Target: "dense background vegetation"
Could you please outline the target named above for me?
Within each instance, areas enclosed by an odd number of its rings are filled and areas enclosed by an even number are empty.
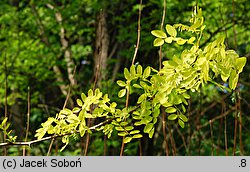
[[[131,0],[127,1],[115,0],[111,1],[85,0],[76,0],[72,1],[64,0],[44,0],[40,1],[30,0],[0,0],[0,119],[7,115],[14,133],[17,137],[17,141],[34,140],[35,132],[48,117],[53,116],[63,107],[70,86],[70,94],[66,107],[72,108],[76,103],[76,98],[80,96],[81,92],[87,92],[89,88],[99,87],[104,93],[108,93],[113,100],[125,105],[125,100],[116,97],[120,87],[114,82],[122,77],[124,67],[129,67],[133,57],[137,36],[137,29],[139,1]],[[188,111],[189,123],[183,130],[177,124],[167,121],[166,130],[170,155],[250,155],[250,122],[249,111],[250,107],[249,74],[250,69],[248,60],[240,79],[236,91],[231,93],[222,91],[212,84],[208,84],[197,94],[192,94]],[[198,4],[202,8],[206,26],[201,44],[201,48],[221,35],[226,35],[225,43],[228,49],[235,49],[240,56],[250,57],[250,6],[247,0],[217,0],[205,1],[199,0]],[[163,7],[163,0],[148,0],[143,3],[141,19],[141,37],[136,62],[145,67],[149,65],[158,69],[159,63],[158,48],[153,46],[154,37],[150,32],[155,29],[160,29]],[[135,141],[125,146],[124,155],[165,155],[166,143],[163,138],[162,125],[160,120],[152,140],[144,136],[140,142]],[[116,136],[107,139],[102,133],[95,132],[91,135],[88,150],[88,155],[119,155],[122,139]],[[192,13],[193,7],[198,1],[186,0],[180,1],[166,0],[166,11],[165,24],[187,23]],[[55,139],[50,155],[83,155],[86,147],[86,137],[82,138],[75,136],[71,141],[69,145],[62,153],[58,150],[63,145]],[[49,148],[50,140],[34,144],[28,148],[27,155],[46,155]],[[175,51],[182,51],[182,47],[177,45],[171,46],[163,45],[163,60],[170,59]],[[7,148],[8,155],[22,155],[22,146],[11,146]],[[26,139],[27,113],[30,114],[30,124],[27,138]],[[4,142],[3,134],[0,134],[0,142]],[[135,101],[131,95],[130,102]],[[3,155],[4,148],[0,147]]]

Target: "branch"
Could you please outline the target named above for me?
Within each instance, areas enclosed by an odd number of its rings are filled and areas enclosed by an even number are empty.
[[[210,124],[210,121],[213,123],[213,122],[226,116],[229,114],[231,113],[229,112],[233,112],[231,111],[235,110],[235,107],[232,108],[224,113],[218,116],[217,116],[214,118],[202,125],[197,126],[197,128],[198,130],[204,127],[205,127]]]
[[[132,65],[134,65],[135,59],[139,48],[140,38],[140,28],[141,30],[140,25],[141,18],[142,4],[142,0],[140,0],[139,12],[138,19],[138,28],[137,41],[134,54],[132,62]]]
[[[12,145],[21,146],[31,146],[33,144],[49,140],[65,136],[70,135],[77,133],[79,133],[78,129],[77,131],[76,131],[62,135],[56,135],[45,137],[41,139],[34,140],[26,142],[10,142],[0,143],[0,147]],[[99,127],[108,123],[114,119],[112,118],[111,118],[107,120],[91,127],[88,129],[93,130],[94,130]]]

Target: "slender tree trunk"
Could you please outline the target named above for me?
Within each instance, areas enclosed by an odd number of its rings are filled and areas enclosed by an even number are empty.
[[[94,60],[95,71],[94,71],[97,82],[97,86],[99,87],[101,86],[100,82],[103,80],[105,80],[107,76],[106,77],[107,61],[108,57],[109,41],[109,36],[107,26],[106,17],[107,15],[105,10],[101,10],[97,15],[96,35],[95,43]]]
[[[101,10],[97,15],[96,22],[96,35],[95,42],[94,61],[94,80],[93,89],[94,91],[96,87],[101,87],[101,82],[102,80],[106,80],[107,76],[106,75],[108,56],[109,40],[109,36],[107,26],[106,17],[107,15],[105,10]],[[88,134],[87,133],[84,149],[84,155],[86,156],[88,151],[88,147],[90,139],[90,135]],[[94,119],[88,119],[88,127],[89,127],[94,124]]]

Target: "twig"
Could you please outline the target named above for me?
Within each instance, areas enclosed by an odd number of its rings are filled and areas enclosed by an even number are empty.
[[[137,41],[134,54],[132,61],[132,65],[134,65],[135,59],[138,51],[140,39],[140,26],[141,16],[142,4],[142,0],[140,0],[139,12],[138,17],[138,30]],[[123,135],[122,143],[120,151],[120,156],[123,156],[124,148],[125,144],[124,141],[125,137]],[[127,91],[126,100],[126,105],[125,103],[126,108],[128,108],[129,100],[129,96],[130,92],[128,87]],[[125,120],[126,122],[126,117]]]
[[[172,148],[172,153],[175,157],[176,153],[176,148],[175,141],[172,134],[171,129],[169,124],[167,124],[168,130],[169,130],[170,140]]]
[[[239,136],[240,148],[240,152],[242,156],[244,151],[244,150],[242,138],[242,115],[241,106],[241,102],[240,89],[238,93],[239,95],[238,102],[239,116]]]
[[[134,65],[135,59],[139,48],[140,38],[140,28],[141,30],[140,26],[141,18],[142,4],[142,0],[140,0],[139,12],[138,17],[138,30],[137,37],[137,41],[134,54],[132,62],[132,65]]]
[[[142,156],[143,154],[142,149],[141,138],[139,141],[139,156]]]
[[[224,130],[225,144],[225,153],[227,157],[228,155],[228,150],[227,137],[227,119],[225,115],[224,120]]]
[[[226,116],[231,112],[236,109],[234,108],[236,107],[232,107],[231,109],[218,116],[214,117],[216,118],[211,119],[211,122],[213,122]],[[209,122],[206,122],[206,123],[202,125],[198,125],[197,128],[198,129],[200,129],[207,126],[208,124],[209,126]]]
[[[164,20],[165,22],[166,8],[166,0],[164,0],[164,4],[162,18],[161,25],[160,29],[163,30]],[[162,67],[162,45],[160,46],[159,55],[159,71]]]
[[[183,144],[183,145],[187,151],[187,144],[185,140],[185,138],[183,134],[180,130],[178,126],[179,125],[175,125],[175,127],[182,140]]]
[[[7,98],[8,94],[8,73],[7,69],[8,71],[7,66],[7,56],[5,51],[4,59],[5,63],[4,63],[5,79],[5,90],[4,105],[5,113],[4,117],[7,118],[8,116],[8,102]],[[5,147],[3,151],[4,151],[3,154],[5,156],[7,156],[7,148]],[[6,133],[4,133],[4,143],[6,140]],[[6,126],[6,124],[4,124],[4,129]]]
[[[211,139],[212,145],[212,152],[211,154],[213,157],[214,153],[214,149],[213,136],[213,127],[212,122],[213,121],[209,120],[210,128]]]
[[[234,124],[234,141],[233,152],[233,156],[235,156],[236,151],[237,137],[237,129],[238,125],[237,127],[238,123],[238,119],[237,121],[238,115],[238,106],[237,97],[237,93],[238,92],[234,91],[235,97],[235,115],[234,119],[235,117]]]
[[[48,140],[49,140],[61,137],[68,135],[71,135],[75,133],[79,133],[79,131],[75,131],[75,132],[68,133],[63,135],[56,135],[45,137],[41,139],[34,140],[26,142],[10,142],[0,143],[0,147],[12,145],[21,146],[29,146],[29,147],[33,144],[41,142]],[[91,130],[96,130],[96,128],[97,128],[108,123],[114,119],[111,119],[113,118],[109,119],[96,125],[89,128]]]
[[[100,72],[100,68],[102,59],[99,59],[102,58],[102,56],[99,58],[98,58],[98,62],[95,67],[96,69],[95,68],[95,73],[93,86],[92,90],[93,88],[93,92],[95,90],[97,85],[100,82],[98,81],[100,77],[99,76]],[[85,149],[84,150],[84,156],[87,156],[89,143],[90,138],[90,134],[88,133],[87,132],[86,140],[85,144],[83,144]],[[91,121],[93,120],[89,118],[87,123],[88,127],[93,123],[95,122],[93,121]],[[92,113],[93,109],[93,105],[90,110],[91,110],[90,113]],[[100,48],[100,53],[101,55],[102,48]],[[83,139],[82,141],[84,141]]]
[[[104,135],[104,148],[103,155],[106,156],[107,152],[107,137],[108,136]]]
[[[165,148],[166,156],[169,156],[168,139],[167,140],[166,127],[166,113],[162,107],[163,111],[162,109],[163,113],[162,111],[162,125],[163,135],[165,143]],[[171,132],[170,130],[169,132]]]
[[[30,122],[30,87],[28,87],[28,93],[27,100],[28,104],[27,105],[27,122],[26,129],[25,142],[27,142],[29,130]],[[26,149],[24,146],[23,151],[23,156],[27,155],[26,154]]]
[[[170,155],[169,154],[168,142],[167,138],[166,129],[166,113],[162,113],[162,124],[163,128],[162,126],[164,140],[166,144],[165,143],[165,148],[166,156]],[[163,30],[164,20],[165,22],[166,6],[166,0],[164,0],[163,15],[162,13],[161,28],[159,29]],[[162,57],[162,46],[160,46],[159,55],[159,70],[161,69]]]

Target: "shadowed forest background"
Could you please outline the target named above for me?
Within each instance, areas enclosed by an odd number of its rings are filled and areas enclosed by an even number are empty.
[[[125,98],[118,98],[117,95],[120,89],[116,81],[122,78],[124,68],[130,66],[134,54],[137,38],[139,1],[131,0],[76,0],[72,1],[68,0],[0,0],[0,122],[7,116],[14,134],[17,136],[17,141],[24,141],[35,140],[35,132],[48,117],[54,116],[64,107],[65,100],[68,100],[66,106],[71,109],[76,105],[76,99],[93,87],[100,88],[104,93],[108,93],[111,100],[121,104],[125,104]],[[250,51],[250,3],[245,0],[192,0],[166,0],[166,12],[164,24],[187,23],[197,2],[202,9],[206,27],[200,44],[202,48],[220,36],[225,35],[225,44],[227,48],[235,50],[239,55],[247,58],[247,63],[240,77],[236,90],[232,92],[222,91],[213,84],[207,84],[197,93],[191,93],[187,114],[189,121],[183,129],[178,124],[167,120],[166,125],[167,142],[170,155],[250,155],[250,69],[249,65]],[[150,32],[161,27],[164,0],[143,0],[142,5],[140,27],[140,42],[135,63],[145,66],[159,67],[159,48],[153,46],[154,37]],[[119,155],[122,139],[115,134],[109,139],[101,133],[93,132],[88,139],[84,137],[74,136],[64,151],[59,151],[63,145],[57,137],[53,144],[50,155]],[[138,141],[133,141],[125,146],[123,155],[165,155],[166,144],[162,131],[162,122],[160,117],[153,138],[149,139],[146,135]],[[46,155],[51,142],[48,140],[27,146],[27,155]],[[175,51],[182,51],[183,47],[176,44],[162,46],[163,60],[170,59]],[[7,155],[23,155],[23,146],[7,146]],[[27,113],[29,113],[29,129],[27,133]],[[0,132],[0,143],[4,142],[4,136]],[[0,153],[4,155],[4,147],[0,147]],[[129,102],[136,102],[132,95]],[[91,121],[95,124],[100,121]],[[89,139],[89,144],[85,142]]]

